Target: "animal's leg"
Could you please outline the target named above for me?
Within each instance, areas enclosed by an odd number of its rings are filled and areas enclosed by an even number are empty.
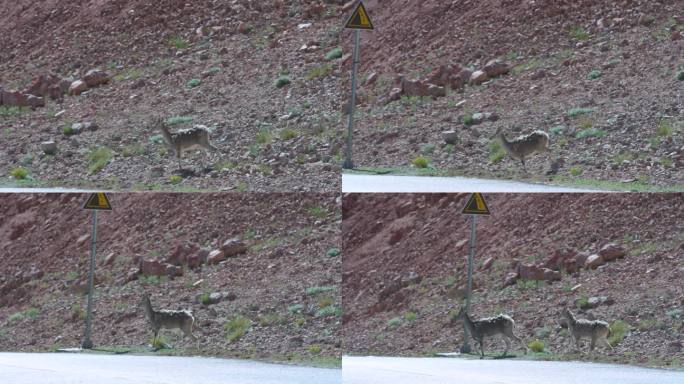
[[[524,158],[525,157],[521,158],[521,162],[523,167],[524,172],[527,173],[525,163]]]
[[[594,334],[591,339],[590,350],[590,351],[594,352],[593,351],[595,347],[596,341],[596,337]]]
[[[603,343],[608,346],[611,350],[612,351],[614,352],[614,348],[612,347],[608,341],[608,339],[604,337],[605,338],[602,338]]]
[[[483,344],[483,339],[482,337],[479,341],[481,352],[481,359],[485,358],[484,357]]]
[[[504,336],[505,348],[503,355],[504,357],[507,356],[508,351],[510,346],[510,342],[508,338],[509,337]]]

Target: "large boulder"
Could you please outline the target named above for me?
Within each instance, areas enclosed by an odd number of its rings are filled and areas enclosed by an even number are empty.
[[[480,70],[473,72],[469,79],[469,84],[472,85],[480,85],[489,80],[489,78],[485,72],[481,70]]]
[[[79,95],[84,92],[88,90],[88,86],[86,82],[82,80],[77,80],[73,82],[72,82],[69,88],[68,93],[71,95]]]
[[[491,60],[487,62],[483,70],[489,78],[494,78],[509,73],[511,69],[510,65],[507,64],[499,60]]]
[[[228,240],[227,240],[222,244],[221,249],[224,253],[226,257],[232,257],[247,252],[247,244],[238,238],[233,238]]]
[[[82,79],[90,88],[105,84],[110,81],[110,76],[105,72],[98,69],[92,69],[85,74]]]
[[[226,256],[223,250],[212,250],[208,255],[207,259],[207,263],[210,264],[216,264],[224,260],[225,260]]]
[[[602,257],[604,261],[612,261],[619,258],[624,258],[626,254],[626,250],[621,246],[614,243],[610,243],[605,245],[600,249],[598,254]]]
[[[587,269],[595,269],[604,264],[605,262],[603,258],[599,255],[598,254],[594,254],[589,256],[586,260],[584,264],[584,268]]]

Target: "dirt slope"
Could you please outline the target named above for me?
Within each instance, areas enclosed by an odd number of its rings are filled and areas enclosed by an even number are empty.
[[[341,261],[339,254],[340,215],[338,197],[324,194],[297,195],[279,194],[156,194],[114,194],[109,196],[115,211],[98,214],[98,261],[93,336],[94,345],[144,349],[152,336],[139,300],[143,292],[150,292],[155,308],[191,309],[196,316],[201,347],[197,352],[193,343],[168,330],[164,332],[167,341],[178,349],[176,353],[198,353],[211,355],[284,359],[316,359],[339,356]],[[0,350],[32,351],[79,345],[83,333],[84,293],[90,245],[90,214],[80,209],[87,196],[78,194],[60,195],[10,194],[0,199],[0,243],[3,249],[0,267]],[[248,246],[247,252],[215,264],[193,269],[181,264],[184,275],[172,279],[139,275],[137,280],[126,282],[141,260],[155,259],[164,260],[173,255],[195,255],[202,249],[217,249],[224,241],[234,237],[242,238]],[[246,335],[232,342],[228,342],[225,324],[239,315],[249,319]],[[205,305],[196,298],[204,293],[221,293],[220,303]],[[306,293],[311,287],[333,287],[326,291]]]
[[[204,0],[191,2],[170,0],[152,2],[137,0],[93,1],[19,1],[0,4],[0,88],[24,90],[35,76],[53,73],[63,78],[80,79],[89,69],[98,68],[113,76],[110,82],[79,96],[66,96],[62,102],[48,101],[46,107],[35,110],[1,110],[2,142],[0,149],[0,174],[6,183],[18,182],[7,177],[18,166],[29,170],[29,184],[105,186],[122,189],[172,189],[185,188],[284,191],[294,190],[331,191],[340,189],[336,161],[339,149],[337,128],[338,112],[339,60],[324,57],[339,45],[338,6],[334,1],[231,1]],[[178,168],[171,152],[165,150],[157,129],[149,125],[153,116],[185,118],[171,130],[187,128],[199,123],[210,128],[213,142],[223,153],[187,155],[181,180],[170,181]],[[89,155],[102,146],[112,151],[99,171],[90,169]],[[100,129],[71,136],[64,134],[64,128],[79,122],[95,122]],[[40,142],[54,140],[59,148],[54,156],[42,154]],[[291,83],[277,89],[275,82],[280,76],[289,76]]]
[[[471,312],[474,317],[487,317],[503,312],[515,318],[518,333],[527,343],[539,338],[544,344],[549,358],[607,359],[613,361],[664,366],[681,366],[684,351],[682,347],[684,275],[684,200],[681,195],[658,194],[486,194],[492,215],[478,221],[474,282],[475,289]],[[419,355],[456,350],[462,341],[462,327],[450,321],[462,303],[463,292],[458,289],[465,287],[470,224],[460,211],[468,195],[381,195],[346,195],[343,204],[343,241],[346,256],[343,263],[344,346],[351,353]],[[561,281],[536,283],[519,279],[517,284],[503,288],[504,279],[516,263],[543,263],[560,251],[595,252],[611,241],[626,248],[627,256],[593,270],[582,270],[574,275],[563,271]],[[625,321],[631,329],[612,352],[604,351],[591,357],[570,354],[568,331],[560,327],[560,311],[564,305],[571,306],[580,317],[593,317],[611,322]],[[596,308],[583,310],[576,308],[579,302],[603,296],[610,300]],[[501,353],[504,343],[489,341],[487,351]]]
[[[374,74],[374,80],[360,87],[360,110],[355,140],[356,162],[362,167],[403,168],[405,173],[417,156],[427,157],[433,172],[509,178],[579,182],[594,180],[631,183],[633,187],[683,185],[684,181],[684,113],[681,107],[684,73],[684,43],[681,1],[584,1],[518,0],[450,1],[371,0],[364,2],[377,30],[363,33],[360,76],[362,84]],[[400,100],[385,105],[384,101],[392,88],[399,87],[398,77],[403,75],[407,80],[425,79],[442,65],[459,65],[476,71],[493,59],[499,59],[510,65],[511,72],[480,85],[453,89],[447,84],[447,95],[436,99],[405,96]],[[528,174],[524,174],[519,163],[509,157],[490,139],[500,127],[509,139],[540,129],[551,135],[551,152],[546,156],[535,155],[528,162]],[[478,112],[497,114],[498,120],[473,125],[465,124],[469,117]],[[448,145],[442,136],[443,131],[455,131],[452,144]],[[345,32],[342,43],[349,48],[353,38]],[[554,173],[547,175],[555,161],[561,165]],[[346,60],[344,68],[350,68],[352,60]]]

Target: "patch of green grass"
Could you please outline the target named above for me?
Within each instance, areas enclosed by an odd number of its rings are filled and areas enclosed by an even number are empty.
[[[214,164],[213,167],[216,171],[221,171],[227,169],[233,169],[237,167],[236,163],[229,160],[223,160]]]
[[[157,134],[150,137],[148,139],[149,142],[155,144],[162,144],[164,143],[164,139],[162,135],[161,134]]]
[[[113,154],[112,150],[107,147],[98,147],[98,148],[91,150],[88,156],[88,170],[90,174],[94,174],[98,172],[104,168],[112,158]]]
[[[587,78],[588,80],[592,80],[600,78],[602,76],[602,72],[599,70],[593,70],[588,73]]]
[[[342,315],[342,312],[340,308],[331,305],[326,307],[322,308],[315,312],[314,316],[318,318],[321,317],[336,316],[338,317]]]
[[[596,108],[571,108],[566,114],[570,117],[576,117],[581,115],[588,114],[596,112]]]
[[[22,312],[18,312],[13,314],[8,317],[8,322],[11,323],[19,321],[24,319],[24,315]]]
[[[403,322],[402,318],[400,317],[394,317],[387,322],[387,326],[390,328],[392,328],[400,326]]]
[[[22,114],[30,112],[30,108],[26,107],[7,106],[1,105],[0,106],[0,116],[15,116],[22,115]]]
[[[335,60],[341,58],[343,55],[343,51],[341,47],[336,47],[325,54],[325,58],[328,62],[329,61]]]
[[[182,124],[187,124],[193,122],[194,118],[190,116],[172,116],[166,120],[166,124],[170,126],[172,126]]]
[[[325,63],[321,65],[311,69],[306,73],[305,78],[308,81],[318,78],[322,78],[328,76],[332,71],[333,65],[328,63]],[[276,82],[276,87],[281,88]]]
[[[334,247],[327,250],[326,254],[329,257],[336,257],[340,255],[340,249]]]
[[[329,212],[326,207],[320,206],[313,206],[308,208],[307,209],[307,213],[312,216],[316,218],[321,219],[326,218],[329,213]]]
[[[583,296],[579,298],[576,303],[577,307],[582,309],[584,308],[588,308],[589,306],[588,296]]]
[[[185,49],[189,47],[189,43],[181,37],[179,36],[171,36],[173,37],[169,38],[168,43],[171,47],[173,47],[177,49]]]
[[[412,160],[412,165],[417,168],[428,168],[429,164],[429,159],[425,157],[421,156],[418,156]]]
[[[39,310],[39,309],[32,307],[31,307],[24,312],[25,317],[30,318],[36,318],[40,311]]]
[[[430,144],[424,144],[421,148],[421,153],[424,155],[428,155],[434,153],[435,149],[436,149],[436,145],[434,144],[428,143]]]
[[[613,162],[616,164],[621,164],[626,161],[633,161],[636,157],[635,153],[629,152],[622,152],[617,155],[613,157]]]
[[[308,352],[312,354],[320,354],[322,350],[321,346],[318,344],[312,344],[307,347]]]
[[[113,77],[113,81],[118,82],[126,80],[136,80],[141,77],[142,77],[143,73],[142,69],[136,68],[129,68],[125,70],[118,74]]]
[[[251,320],[241,315],[236,315],[223,326],[227,332],[226,337],[229,343],[231,343],[237,340],[246,334],[250,330],[251,326]]]
[[[463,116],[462,119],[463,124],[467,125],[471,125],[474,123],[474,119],[472,114],[467,114]]]
[[[78,272],[74,271],[69,271],[66,275],[65,277],[67,281],[71,281],[76,280],[79,276]]]
[[[146,151],[143,145],[139,143],[135,143],[127,146],[122,149],[121,154],[123,157],[140,156],[145,155]]]
[[[22,167],[18,167],[11,170],[10,174],[13,178],[18,180],[22,180],[26,179],[29,173],[28,170]]]
[[[629,324],[621,320],[617,320],[611,323],[609,327],[610,333],[608,340],[609,344],[614,347],[622,341],[626,337],[629,332],[631,328]]]
[[[569,169],[570,174],[573,176],[578,176],[582,174],[583,172],[583,171],[582,167],[578,166],[574,166]]]
[[[662,118],[659,122],[658,126],[656,129],[656,135],[659,137],[669,137],[673,135],[673,130],[672,123],[670,119]]]
[[[69,136],[75,134],[75,132],[73,128],[71,123],[65,123],[61,130],[62,132],[65,136]]]
[[[677,78],[680,81],[684,81],[684,69],[680,69],[678,73]]]
[[[295,130],[288,128],[287,128],[280,131],[279,136],[281,140],[288,140],[293,139],[299,136],[299,132]]]
[[[671,167],[674,163],[672,159],[667,157],[661,157],[659,160],[659,162],[662,166],[666,168]]]
[[[581,139],[591,137],[596,137],[598,138],[606,136],[607,133],[603,130],[596,128],[591,128],[589,129],[580,130],[580,131],[576,133],[576,138]]]
[[[152,336],[149,341],[153,349],[156,350],[162,349],[167,347],[168,343],[165,337],[161,335],[158,334],[157,337]]]
[[[564,133],[567,128],[566,126],[562,125],[551,127],[549,131],[554,135],[560,136],[565,134]]]
[[[511,72],[513,75],[517,75],[527,71],[535,69],[540,67],[543,63],[540,59],[536,58],[534,58],[524,63],[518,65],[512,68]]]
[[[324,308],[333,304],[334,304],[334,300],[332,297],[328,296],[323,296],[325,297],[322,297],[317,300],[317,304],[319,308]]]
[[[545,345],[542,341],[538,340],[535,340],[528,343],[528,348],[534,352],[539,353],[544,351]]]
[[[269,326],[282,322],[282,318],[279,314],[275,312],[271,312],[259,317],[259,322],[260,326],[266,327]]]
[[[314,286],[306,289],[306,291],[305,291],[307,295],[312,296],[317,295],[321,293],[333,291],[335,290],[335,286]]]
[[[169,182],[172,184],[176,185],[181,183],[183,179],[182,176],[178,175],[171,175],[169,178]]]
[[[591,117],[587,116],[581,116],[580,120],[578,125],[580,129],[586,130],[590,129],[594,127],[594,121]]]
[[[531,289],[535,289],[539,287],[539,281],[532,280],[518,279],[516,282],[518,289],[523,290]]]
[[[271,131],[267,128],[262,128],[256,137],[256,142],[260,144],[267,144],[271,143],[273,137]]]
[[[285,75],[281,75],[275,80],[274,84],[276,88],[281,88],[291,83],[289,76]]]
[[[502,161],[506,154],[505,150],[502,146],[500,141],[497,139],[489,141],[489,162],[492,164],[496,164]]]
[[[201,80],[196,78],[194,78],[190,80],[186,83],[187,88],[194,88],[200,85],[201,84]]]
[[[590,39],[589,38],[589,33],[579,26],[571,26],[568,32],[571,38],[582,41]]]
[[[293,314],[300,313],[304,307],[303,304],[295,304],[288,306],[288,312],[292,313]]]
[[[415,322],[417,318],[417,314],[413,312],[408,312],[404,314],[404,320],[409,323],[411,323]]]
[[[673,309],[666,311],[666,316],[671,319],[679,319],[682,315],[683,312],[682,309],[678,308],[673,308]]]

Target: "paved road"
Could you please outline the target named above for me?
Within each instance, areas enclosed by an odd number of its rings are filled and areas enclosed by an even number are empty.
[[[210,384],[337,384],[341,384],[341,371],[337,369],[312,368],[271,364],[247,361],[192,357],[172,357],[117,355],[71,354],[64,353],[50,354],[34,354],[0,353],[0,383],[23,384],[76,384],[80,383],[117,384],[141,383],[148,384],[189,384],[193,383]]]
[[[342,188],[343,192],[359,193],[376,192],[394,193],[437,192],[481,192],[486,193],[509,192],[529,193],[540,192],[601,192],[596,190],[532,184],[505,180],[476,179],[461,177],[402,176],[386,175],[370,175],[342,174]]]
[[[684,371],[671,371],[616,365],[570,362],[555,362],[508,360],[476,360],[453,358],[392,358],[370,357],[345,357],[343,359],[343,384],[461,384],[597,384],[684,384]]]

